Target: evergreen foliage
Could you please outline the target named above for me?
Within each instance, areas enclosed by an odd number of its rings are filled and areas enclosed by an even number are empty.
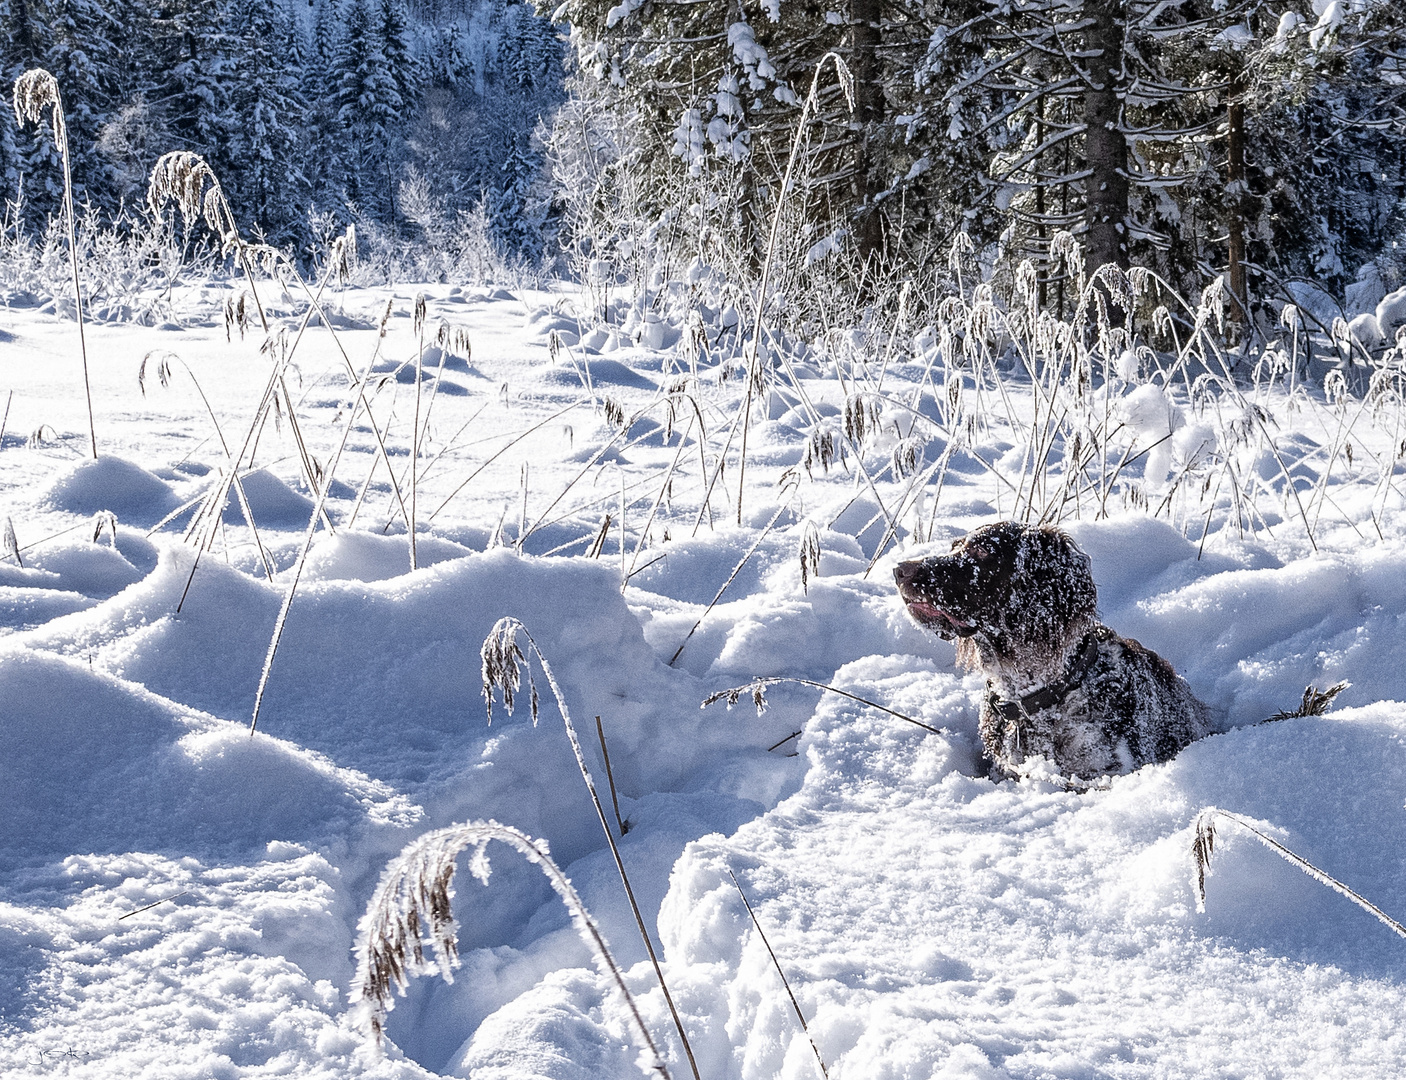
[[[1296,278],[1378,291],[1401,282],[1406,254],[1406,14],[1390,0],[1283,0],[1274,7],[1230,0],[850,0],[832,7],[789,0],[568,0],[552,12],[501,0],[225,0],[0,0],[0,71],[7,83],[35,64],[53,71],[68,103],[76,196],[109,215],[137,200],[154,159],[172,148],[200,152],[222,177],[243,229],[304,251],[317,235],[351,220],[377,224],[387,237],[441,234],[469,214],[512,249],[545,253],[553,214],[587,196],[543,187],[553,113],[564,97],[563,30],[574,60],[581,132],[628,132],[554,153],[559,177],[592,175],[593,225],[565,241],[579,267],[614,260],[628,219],[701,256],[724,237],[735,274],[757,273],[793,147],[799,164],[784,227],[815,254],[846,246],[852,268],[942,278],[952,239],[965,233],[988,272],[1010,273],[1022,259],[1034,260],[1042,301],[1060,303],[1070,269],[1050,249],[1058,232],[1073,230],[1092,262],[1146,265],[1189,294],[1224,273],[1236,316],[1287,290]],[[0,188],[11,203],[22,189],[26,227],[41,230],[61,198],[51,143],[0,124]],[[840,57],[815,80],[822,59]]]
[[[993,267],[1034,258],[1043,294],[1061,291],[1068,269],[1048,254],[1055,233],[1071,228],[1087,247],[1091,264],[1150,265],[1178,287],[1195,290],[1223,271],[1239,298],[1264,297],[1291,275],[1326,276],[1338,288],[1388,240],[1401,237],[1406,177],[1402,156],[1402,17],[1388,0],[1293,0],[1274,11],[1246,0],[1001,0],[854,0],[837,10],[772,0],[749,3],[566,0],[578,62],[607,106],[634,118],[642,143],[641,166],[661,193],[674,156],[692,178],[713,174],[711,204],[736,200],[740,230],[755,246],[794,138],[806,139],[807,215],[847,230],[859,254],[921,269],[960,232],[968,233]],[[838,85],[821,84],[817,123],[799,134],[800,102],[822,55],[836,50],[854,75],[855,102],[849,110]]]
[[[562,53],[555,28],[522,5],[490,0],[411,7],[398,0],[164,0],[141,6],[129,0],[0,0],[0,72],[7,88],[26,69],[43,65],[55,74],[68,105],[76,196],[102,213],[117,215],[120,206],[139,207],[151,167],[159,155],[176,148],[200,153],[221,177],[242,229],[278,245],[306,250],[331,224],[356,218],[398,230],[403,224],[397,189],[413,176],[437,178],[425,194],[445,221],[480,204],[512,217],[495,230],[503,242],[540,246],[541,214],[524,209],[523,194],[541,168],[541,154],[532,149],[531,132],[562,96]],[[0,124],[0,194],[11,204],[22,198],[25,227],[40,231],[59,205],[61,187],[52,144],[3,120]]]

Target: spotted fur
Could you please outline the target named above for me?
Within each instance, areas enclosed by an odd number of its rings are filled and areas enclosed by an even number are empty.
[[[1013,775],[1024,761],[1040,755],[1052,761],[1063,775],[1085,777],[1130,771],[1150,762],[1166,761],[1209,730],[1206,708],[1164,659],[1133,640],[1123,638],[1097,620],[1097,593],[1087,555],[1060,529],[1003,522],[981,527],[954,544],[952,554],[902,563],[894,570],[898,588],[912,618],[944,639],[957,641],[959,661],[985,674],[988,688],[978,725],[985,751],[1000,771]]]

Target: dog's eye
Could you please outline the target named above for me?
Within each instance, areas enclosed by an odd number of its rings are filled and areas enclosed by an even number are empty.
[[[966,554],[977,560],[984,560],[990,557],[991,553],[988,549],[979,545],[974,546],[969,546],[966,550]]]

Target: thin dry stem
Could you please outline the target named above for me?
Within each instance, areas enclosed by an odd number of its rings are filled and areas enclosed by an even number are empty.
[[[515,642],[519,632],[528,641],[531,653],[535,654],[553,693],[580,771],[597,813],[599,822],[611,851],[630,907],[687,1058],[694,1080],[700,1080],[700,1074],[688,1036],[664,977],[662,969],[637,902],[595,784],[590,772],[563,693],[544,655],[522,623],[510,617],[498,620],[481,648],[484,681],[483,690],[491,710],[492,696],[495,690],[503,695],[505,706],[512,712],[512,692],[520,687],[519,657],[525,665],[527,660]],[[531,694],[534,724],[537,717],[537,695],[529,667],[527,673]]]
[[[23,72],[14,84],[13,101],[16,118],[22,129],[27,122],[42,123],[44,109],[50,109],[50,129],[63,165],[64,193],[63,205],[75,302],[75,311],[79,332],[85,393],[90,429],[90,455],[96,460],[98,456],[86,344],[82,294],[76,248],[75,212],[67,131],[59,87],[53,75],[45,69],[38,68]]]

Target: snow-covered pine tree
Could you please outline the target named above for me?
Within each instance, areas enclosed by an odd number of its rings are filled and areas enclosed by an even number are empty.
[[[39,65],[43,47],[40,25],[31,0],[0,0],[0,84],[8,90],[23,71]],[[0,209],[8,201],[14,201],[19,195],[21,177],[25,170],[25,159],[14,123],[0,120]]]
[[[1290,0],[1279,13],[1263,13],[1252,25],[1253,35],[1245,51],[1245,177],[1242,200],[1250,290],[1280,291],[1289,278],[1322,281],[1335,291],[1343,290],[1365,263],[1390,283],[1399,282],[1406,267],[1406,10],[1388,0]]]
[[[300,168],[305,150],[302,137],[308,108],[302,94],[301,35],[278,0],[230,0],[229,18],[234,66],[228,121],[227,170],[221,173],[234,212],[277,245],[296,240],[308,186]]]
[[[101,127],[121,103],[130,86],[130,75],[118,44],[126,18],[135,15],[122,0],[103,4],[93,0],[56,0],[37,10],[45,25],[45,46],[42,63],[56,78],[64,99],[75,200],[101,202],[111,186],[107,162],[96,149]],[[32,208],[47,213],[56,211],[62,192],[62,176],[51,137],[24,137],[30,144],[26,193]]]
[[[311,24],[311,41],[303,72],[302,92],[307,108],[303,141],[302,166],[312,204],[324,213],[339,211],[344,199],[342,171],[338,166],[342,128],[338,118],[336,62],[341,46],[342,25],[336,0],[315,0]]]
[[[380,36],[390,78],[400,99],[402,116],[408,116],[418,104],[423,80],[418,59],[413,48],[409,22],[409,15],[405,0],[380,0]]]
[[[391,140],[398,137],[403,103],[386,59],[375,0],[349,0],[345,15],[345,28],[334,62],[336,115],[343,132],[342,177],[348,198],[362,211],[385,217],[392,213],[394,203]]]
[[[233,59],[234,48],[224,25],[224,16],[216,0],[170,0],[153,15],[149,43],[143,57],[151,103],[162,111],[176,147],[201,153],[224,176],[228,162],[222,153],[229,141],[230,101],[238,71]]]
[[[1225,271],[1233,294],[1249,303],[1266,288],[1263,278],[1287,271],[1340,274],[1343,266],[1329,254],[1344,238],[1383,220],[1384,199],[1363,194],[1400,173],[1366,145],[1383,138],[1392,60],[1385,45],[1387,0],[1312,0],[1311,17],[1287,13],[1289,37],[1312,38],[1313,18],[1342,30],[1351,6],[1360,25],[1381,25],[1374,58],[1360,48],[1337,75],[1319,53],[1296,80],[1272,75],[1266,59],[1288,52],[1281,16],[1240,0],[1193,0],[1173,6],[1153,0],[1064,0],[1056,3],[990,4],[974,15],[967,7],[939,19],[918,78],[930,92],[917,112],[928,126],[925,150],[942,118],[950,117],[949,138],[981,142],[980,184],[985,192],[969,212],[974,231],[1012,257],[1034,256],[1041,265],[1042,292],[1061,287],[1061,267],[1049,265],[1044,256],[1055,230],[1071,227],[1082,235],[1091,263],[1134,261],[1157,268],[1179,286],[1192,290]],[[1326,150],[1304,158],[1304,143]],[[1305,248],[1320,252],[1307,266]]]
[[[659,178],[680,166],[696,176],[717,166],[728,175],[718,186],[720,196],[740,214],[743,231],[754,238],[764,237],[770,202],[786,162],[804,98],[817,64],[829,50],[847,53],[848,16],[782,0],[765,0],[750,5],[733,0],[704,0],[686,5],[650,3],[639,0],[568,0],[557,10],[569,23],[580,66],[606,100],[634,118],[642,145],[640,166],[655,176],[643,185],[663,193]],[[853,128],[844,95],[831,70],[820,82],[818,115],[813,134],[816,212],[846,217],[852,205],[856,145],[863,139]]]
[[[475,67],[468,38],[468,28],[464,22],[456,20],[447,24],[424,28],[422,42],[422,76],[427,87],[453,91],[472,91],[475,78]]]

